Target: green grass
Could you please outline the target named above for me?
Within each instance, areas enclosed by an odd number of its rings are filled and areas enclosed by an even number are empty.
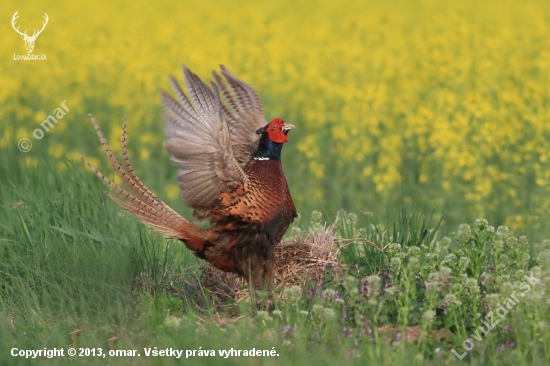
[[[23,164],[24,155],[14,148],[0,156],[0,354],[4,364],[33,364],[37,361],[10,356],[11,349],[74,348],[102,348],[103,352],[111,350],[135,350],[143,356],[110,358],[108,364],[174,364],[184,362],[171,357],[145,357],[144,348],[191,350],[275,349],[279,357],[191,357],[192,364],[334,364],[345,362],[352,364],[496,364],[545,364],[550,357],[549,306],[545,296],[550,270],[550,242],[534,243],[500,229],[494,230],[483,220],[455,229],[455,235],[441,230],[441,216],[417,204],[404,204],[382,215],[373,216],[341,212],[312,213],[311,218],[301,218],[297,224],[302,231],[315,230],[338,215],[336,231],[344,244],[340,251],[340,260],[349,266],[349,273],[336,279],[328,269],[325,277],[302,288],[287,289],[275,302],[276,312],[267,312],[239,302],[240,317],[234,321],[219,308],[215,308],[206,289],[199,295],[189,289],[182,277],[190,281],[198,275],[197,260],[176,241],[166,240],[124,214],[104,195],[102,183],[79,164],[68,163],[66,172],[59,172],[50,158],[41,157],[36,168]],[[451,352],[451,346],[461,355],[464,341],[482,324],[486,313],[518,287],[526,274],[532,272],[540,280],[484,339],[474,342],[474,351],[461,362]],[[52,364],[105,364],[101,357],[66,357],[48,360]],[[416,325],[423,332],[417,342],[398,342],[400,328],[405,332]],[[155,285],[152,290],[137,286],[135,278],[148,276]],[[430,333],[437,329],[449,329],[446,340],[435,339]],[[380,330],[388,326],[396,330],[386,339]],[[217,325],[220,318],[225,319],[225,326]],[[382,252],[369,243],[385,248]]]

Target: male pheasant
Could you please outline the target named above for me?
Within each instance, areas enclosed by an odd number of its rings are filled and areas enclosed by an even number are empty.
[[[172,156],[171,160],[179,166],[178,178],[182,198],[193,210],[195,219],[210,220],[211,228],[203,229],[186,220],[153,194],[135,174],[128,158],[126,147],[126,120],[123,125],[122,147],[123,165],[114,156],[97,122],[91,118],[104,149],[117,174],[128,188],[120,187],[88,163],[90,167],[117,195],[108,195],[125,210],[158,232],[179,239],[200,258],[204,259],[220,270],[236,273],[251,281],[256,289],[273,283],[274,269],[274,250],[297,215],[281,165],[281,148],[288,139],[288,133],[294,126],[277,117],[267,124],[259,96],[253,87],[233,75],[222,64],[221,75],[213,73],[215,81],[210,88],[188,69],[184,68],[185,82],[191,101],[175,79],[170,77],[178,102],[163,90],[161,97],[164,105],[165,133],[167,137],[164,146]]]

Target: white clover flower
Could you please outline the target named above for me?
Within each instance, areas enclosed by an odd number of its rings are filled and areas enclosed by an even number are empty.
[[[387,295],[392,297],[395,296],[396,292],[396,288],[393,286],[388,288],[387,289],[386,287],[385,292]]]
[[[472,278],[468,278],[466,281],[465,286],[466,284],[466,288],[472,296],[480,294],[481,291],[479,286],[477,280]]]
[[[164,324],[169,327],[176,328],[180,326],[182,322],[182,319],[174,316],[167,316],[165,319]]]
[[[454,253],[450,253],[443,259],[442,264],[447,265],[452,265],[456,263],[457,262],[457,258],[455,254]]]
[[[448,306],[449,307],[457,307],[462,305],[462,302],[459,300],[458,299],[456,295],[452,294],[446,294],[444,298],[444,304]]]
[[[415,257],[419,255],[421,251],[420,247],[412,246],[407,248],[407,256],[411,257]]]
[[[445,249],[449,248],[452,242],[451,238],[447,237],[443,237],[439,243],[439,247],[440,245],[441,249]]]
[[[496,237],[502,240],[505,240],[509,235],[509,228],[506,226],[499,226],[496,231],[495,233]]]
[[[512,283],[508,281],[506,281],[501,284],[501,289],[503,294],[510,294],[514,291],[514,287]]]
[[[431,310],[427,310],[422,316],[422,321],[424,326],[429,327],[432,325],[436,315],[435,311]]]
[[[538,264],[544,268],[550,268],[550,250],[546,250],[542,251],[538,254],[537,259]]]
[[[467,257],[462,256],[462,257],[459,258],[457,266],[460,272],[464,272],[468,267],[470,263],[470,259]]]
[[[311,223],[314,224],[320,224],[322,219],[322,213],[316,210],[312,212],[311,217]]]
[[[475,226],[479,229],[485,231],[489,226],[489,224],[487,220],[482,218],[479,218],[475,220]]]
[[[518,239],[516,237],[512,236],[510,237],[509,237],[505,240],[506,244],[509,248],[517,248],[519,246],[518,243]]]
[[[293,285],[292,287],[284,289],[282,295],[283,298],[289,301],[293,302],[297,301],[300,297],[302,293],[302,289],[298,286],[297,285]]]
[[[371,275],[367,277],[367,282],[369,286],[369,289],[372,291],[376,290],[377,292],[379,289],[381,284],[381,280],[380,276],[376,275]]]
[[[355,277],[351,276],[346,276],[344,284],[344,286],[349,293],[355,295],[359,293],[359,291],[357,287],[357,282]]]
[[[498,294],[488,294],[485,298],[484,303],[484,307],[486,312],[489,312],[495,310],[498,306],[500,302],[500,295]]]
[[[401,258],[397,257],[394,257],[390,259],[390,266],[394,272],[395,271],[401,266],[402,262]]]
[[[293,226],[290,230],[290,236],[296,237],[294,236],[299,236],[302,232],[301,228],[300,228],[297,226]]]
[[[401,245],[397,243],[391,243],[390,245],[389,243],[387,250],[390,251],[396,251],[396,252],[401,250]]]
[[[329,308],[324,308],[322,312],[322,315],[324,319],[333,319],[337,316],[336,315],[333,309]]]
[[[349,221],[350,219],[350,223],[354,226],[356,225],[357,221],[357,215],[354,213],[349,213],[348,218]]]
[[[335,301],[336,304],[341,305],[345,305],[345,300],[342,298],[337,298]]]
[[[492,249],[496,252],[500,252],[504,250],[504,244],[503,240],[497,239],[499,240],[494,240],[492,245]]]
[[[326,289],[321,292],[321,297],[325,302],[329,302],[335,299],[336,297],[336,291],[332,289]]]
[[[438,255],[434,253],[427,253],[426,257],[431,261],[429,262],[434,262],[438,259]]]
[[[471,227],[467,224],[463,224],[459,225],[456,235],[457,239],[462,241],[466,241],[470,239],[471,235]]]
[[[357,220],[357,215],[354,213],[347,213],[347,215],[345,217],[346,220],[350,226],[356,226]]]
[[[416,257],[410,257],[408,261],[408,266],[413,270],[415,270],[419,268],[420,260]]]
[[[322,305],[316,304],[312,307],[311,311],[313,315],[319,316],[323,313],[324,307]]]
[[[444,266],[441,266],[439,271],[438,273],[438,277],[440,281],[444,283],[448,283],[450,279],[452,272],[453,271],[449,268]]]

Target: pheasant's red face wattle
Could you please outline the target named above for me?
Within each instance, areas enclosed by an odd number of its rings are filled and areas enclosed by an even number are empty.
[[[290,124],[286,124],[281,118],[274,118],[265,128],[265,132],[267,133],[270,140],[276,143],[284,143],[288,141],[288,131],[296,126]]]

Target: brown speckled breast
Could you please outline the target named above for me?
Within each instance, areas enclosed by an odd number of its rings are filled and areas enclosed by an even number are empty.
[[[295,207],[289,191],[288,185],[280,162],[273,160],[252,160],[245,171],[249,179],[242,188],[228,194],[222,194],[216,216],[221,219],[230,216],[244,223],[259,225],[261,230],[266,232],[272,241],[279,242],[293,220],[297,215]]]
[[[210,218],[214,225],[205,244],[203,250],[196,252],[197,257],[204,258],[217,267],[225,271],[238,273],[246,278],[250,275],[256,288],[262,288],[264,278],[269,283],[273,283],[274,255],[275,246],[282,240],[285,233],[297,214],[280,162],[273,160],[253,160],[246,169],[246,174],[250,179],[232,193],[222,193],[216,206],[212,209]]]

